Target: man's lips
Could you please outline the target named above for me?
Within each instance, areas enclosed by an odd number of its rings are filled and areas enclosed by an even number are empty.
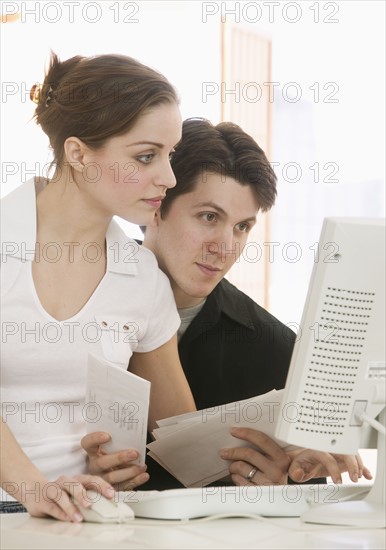
[[[208,276],[214,277],[219,275],[218,274],[221,272],[221,269],[216,267],[205,264],[197,263],[196,264],[201,271],[203,273]]]

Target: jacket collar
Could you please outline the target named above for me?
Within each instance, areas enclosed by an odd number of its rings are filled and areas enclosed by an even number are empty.
[[[253,328],[253,321],[247,306],[247,301],[241,299],[242,293],[232,284],[228,280],[224,278],[220,282],[213,290],[207,299],[204,308],[214,322],[217,322],[222,313],[226,315],[226,316],[247,328]]]
[[[2,255],[17,258],[24,262],[33,260],[35,255],[36,237],[36,201],[35,178],[31,179],[21,185],[1,200],[1,231],[0,238]],[[113,219],[108,228],[106,235],[107,259],[107,271],[123,274],[136,275],[138,272],[137,268],[139,247],[135,241],[129,238]]]
[[[181,339],[179,345],[193,340],[208,331],[218,323],[222,315],[225,315],[234,321],[245,327],[249,330],[254,330],[254,325],[253,320],[247,306],[247,300],[241,299],[243,295],[239,290],[226,279],[222,279],[219,283],[208,296],[204,306],[188,327]]]

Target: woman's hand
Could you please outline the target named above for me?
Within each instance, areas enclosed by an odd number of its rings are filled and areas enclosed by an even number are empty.
[[[62,476],[52,482],[47,479],[30,460],[24,452],[14,437],[6,422],[0,417],[1,438],[2,442],[1,448],[0,475],[1,487],[23,505],[32,516],[43,517],[49,516],[64,521],[80,522],[83,518],[72,500],[82,506],[89,507],[93,504],[87,499],[86,488],[93,489],[108,498],[114,497],[114,489],[109,483],[98,477],[90,475]]]
[[[111,499],[116,493],[109,483],[99,477],[90,475],[78,475],[76,476],[61,476],[56,480],[51,482],[42,477],[37,481],[26,483],[21,489],[18,499],[26,508],[31,516],[40,517],[45,517],[49,516],[64,521],[81,522],[84,518],[75,505],[76,503],[85,508],[91,507],[92,503],[87,497],[86,489],[91,489],[100,493],[107,498]]]
[[[81,444],[83,448],[87,453],[89,462],[89,473],[101,476],[117,490],[125,491],[129,491],[142,484],[148,481],[149,475],[146,471],[147,465],[138,465],[133,463],[138,457],[138,451],[131,449],[123,450],[116,453],[106,453],[100,445],[107,443],[111,439],[109,434],[105,432],[95,432],[82,437]]]

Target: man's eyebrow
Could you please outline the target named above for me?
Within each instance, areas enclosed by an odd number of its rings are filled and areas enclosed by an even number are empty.
[[[227,216],[227,214],[225,210],[217,204],[211,201],[207,202],[204,202],[198,203],[194,206],[197,208],[203,208],[208,207],[212,208],[216,210],[223,215]]]

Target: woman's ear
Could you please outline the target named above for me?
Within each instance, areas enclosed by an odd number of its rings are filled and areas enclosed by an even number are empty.
[[[88,150],[88,148],[79,138],[75,137],[68,137],[64,143],[64,150],[66,161],[74,171],[79,172],[83,172],[85,165],[85,155]]]

